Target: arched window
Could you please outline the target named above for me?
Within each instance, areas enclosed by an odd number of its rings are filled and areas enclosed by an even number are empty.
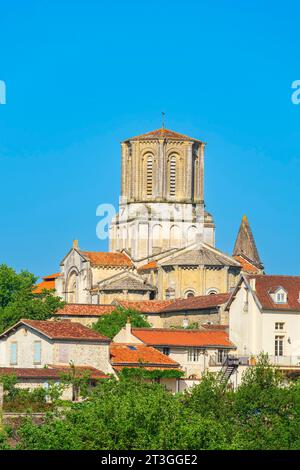
[[[147,195],[150,196],[152,195],[153,183],[153,158],[150,154],[147,158]]]
[[[170,165],[169,188],[170,196],[175,196],[176,194],[176,157],[174,156],[173,155],[170,159]]]
[[[218,294],[218,290],[215,288],[211,288],[207,290],[206,295],[213,295]]]
[[[193,290],[189,290],[185,292],[185,298],[190,298],[195,296],[195,292]]]

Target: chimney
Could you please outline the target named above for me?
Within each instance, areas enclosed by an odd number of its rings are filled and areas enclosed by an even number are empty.
[[[132,342],[132,340],[131,325],[130,318],[128,317],[125,329],[125,342],[128,343]]]
[[[73,248],[78,249],[79,248],[78,244],[78,240],[74,239],[76,240],[73,240]]]

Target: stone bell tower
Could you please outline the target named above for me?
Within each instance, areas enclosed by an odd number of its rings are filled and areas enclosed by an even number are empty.
[[[119,212],[112,222],[110,229],[110,251],[118,251],[125,249],[129,251],[134,260],[150,259],[154,255],[171,249],[184,247],[197,241],[203,241],[214,246],[214,225],[212,217],[204,210],[204,155],[205,145],[202,141],[191,138],[182,134],[163,128],[123,141],[121,145],[122,149],[122,179]]]

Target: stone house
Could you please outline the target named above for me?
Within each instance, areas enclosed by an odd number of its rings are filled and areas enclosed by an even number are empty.
[[[126,327],[121,330],[114,338],[114,343],[146,344],[155,348],[172,359],[177,362],[184,373],[184,377],[180,380],[179,391],[192,385],[199,382],[203,373],[208,370],[217,373],[221,370],[222,365],[228,353],[233,351],[237,348],[229,339],[228,333],[223,330],[192,330],[178,329],[156,328],[131,328],[131,324],[127,323]],[[231,380],[235,380],[234,376]]]
[[[101,378],[114,373],[110,363],[109,348],[110,340],[102,335],[78,323],[67,321],[41,321],[24,319],[0,335],[0,365],[2,372],[17,374],[19,385],[24,387],[31,381],[33,386],[47,378],[47,374],[54,378],[53,373],[57,377],[61,370],[68,370],[71,362],[76,369],[92,371],[94,377]],[[34,368],[41,372],[33,372]],[[43,369],[51,369],[51,371]]]
[[[111,342],[110,347],[110,358],[113,369],[118,374],[125,369],[141,369],[152,372],[156,371],[161,372],[168,371],[168,377],[163,377],[154,379],[155,381],[160,383],[166,387],[166,389],[174,393],[179,392],[179,378],[176,372],[172,378],[172,371],[180,372],[180,367],[178,363],[153,347],[142,344],[128,344]]]

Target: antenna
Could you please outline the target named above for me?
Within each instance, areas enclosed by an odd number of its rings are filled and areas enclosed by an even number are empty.
[[[161,113],[162,115],[162,128],[165,129],[165,114],[167,113],[163,112]]]

